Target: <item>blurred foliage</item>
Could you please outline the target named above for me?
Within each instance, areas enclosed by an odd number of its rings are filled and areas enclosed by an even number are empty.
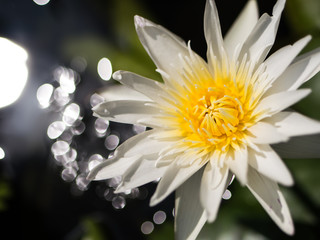
[[[6,202],[11,195],[11,189],[9,183],[5,181],[0,179],[0,211],[6,210],[7,206]]]
[[[103,39],[96,36],[90,36],[86,35],[81,38],[72,38],[66,42],[62,52],[66,54],[70,57],[77,55],[80,55],[86,58],[88,62],[88,67],[94,72],[96,72],[96,66],[99,60],[103,57],[107,57],[112,63],[113,71],[120,70],[125,70],[135,72],[139,74],[156,80],[160,80],[159,74],[155,72],[156,67],[144,49],[138,38],[134,25],[134,15],[143,15],[144,17],[148,17],[148,12],[139,1],[129,0],[113,0],[105,3],[106,7],[109,11],[105,15],[110,17],[105,19],[105,25],[111,33],[112,38],[108,39]]]
[[[84,228],[84,232],[85,232],[81,239],[82,240],[106,240],[110,239],[106,237],[101,229],[101,227],[94,219],[90,218],[87,218],[82,221],[82,224]]]

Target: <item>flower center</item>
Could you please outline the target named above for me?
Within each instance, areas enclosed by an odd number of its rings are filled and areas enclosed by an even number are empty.
[[[198,120],[198,125],[197,123],[199,129],[204,129],[213,136],[218,137],[224,135],[229,136],[237,131],[240,120],[244,115],[241,102],[236,98],[226,95],[222,95],[222,93],[215,89],[212,89],[214,93],[219,93],[217,94],[211,94],[205,95],[200,98],[195,106],[193,107],[194,115]]]

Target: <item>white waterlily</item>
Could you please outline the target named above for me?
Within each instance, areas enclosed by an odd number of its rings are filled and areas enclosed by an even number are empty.
[[[122,192],[142,185],[160,178],[157,188],[151,199],[151,206],[159,203],[175,190],[175,229],[176,239],[195,239],[206,221],[211,222],[215,220],[223,194],[233,174],[242,185],[247,186],[276,224],[287,234],[294,234],[294,227],[287,204],[277,184],[288,186],[293,184],[292,176],[279,156],[270,145],[287,141],[292,137],[320,133],[320,123],[295,112],[284,110],[309,94],[311,90],[298,88],[320,70],[320,49],[295,58],[310,40],[310,35],[291,45],[284,47],[266,58],[274,42],[285,0],[279,0],[274,7],[272,15],[264,14],[259,19],[256,1],[250,0],[226,36],[222,37],[217,9],[213,0],[207,0],[204,19],[204,30],[208,47],[207,54],[207,62],[192,51],[190,46],[166,29],[139,16],[135,16],[135,26],[141,42],[154,62],[164,82],[160,83],[129,72],[119,71],[112,76],[123,85],[108,88],[103,94],[106,100],[93,109],[96,116],[118,122],[143,125],[152,128],[129,139],[117,148],[113,157],[100,164],[90,172],[89,179],[101,180],[121,175],[123,179],[116,192]]]

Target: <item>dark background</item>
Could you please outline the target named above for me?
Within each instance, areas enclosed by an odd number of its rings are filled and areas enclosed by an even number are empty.
[[[56,163],[50,149],[54,141],[48,138],[46,133],[48,125],[59,117],[60,113],[40,108],[36,96],[37,89],[44,83],[54,83],[53,71],[59,67],[73,69],[81,79],[72,100],[82,107],[83,122],[87,125],[85,133],[74,137],[73,146],[79,150],[77,161],[85,161],[92,153],[99,153],[105,157],[111,152],[104,148],[102,139],[94,136],[92,125],[95,119],[91,115],[90,96],[99,89],[112,83],[101,80],[96,70],[99,59],[106,56],[112,62],[113,70],[122,69],[130,70],[154,78],[159,78],[152,63],[139,43],[134,31],[133,16],[138,14],[164,26],[186,40],[191,40],[192,48],[205,58],[206,45],[203,34],[203,16],[205,1],[187,0],[183,1],[113,0],[51,0],[47,5],[39,6],[31,0],[0,0],[0,37],[8,38],[27,50],[29,75],[27,84],[20,98],[13,104],[0,110],[0,146],[5,150],[6,156],[0,162],[0,229],[1,239],[122,239],[173,239],[173,195],[156,207],[150,208],[148,202],[156,185],[152,183],[140,189],[140,194],[136,199],[127,198],[124,209],[115,209],[111,203],[105,199],[102,192],[109,186],[104,182],[91,182],[86,191],[80,191],[74,181],[66,182],[61,177],[62,166]],[[231,199],[223,203],[216,223],[205,226],[199,237],[201,239],[245,239],[284,239],[289,238],[279,230],[246,189],[242,188],[238,183],[233,183],[230,188],[232,195]],[[296,185],[292,188],[284,190],[295,221],[296,235],[289,239],[318,239],[320,194],[319,193],[319,159],[299,159],[286,161],[296,180]],[[291,0],[287,5],[283,16],[274,50],[286,44],[290,44],[309,33],[315,37],[308,47],[309,51],[320,45],[319,37],[320,27],[319,15],[316,9],[319,5],[319,0]],[[223,32],[227,31],[246,1],[224,0],[216,0]],[[319,76],[314,78],[308,86],[316,90],[310,96],[294,107],[309,116],[320,119],[319,97],[317,91],[320,87],[316,80]],[[155,224],[155,230],[147,236],[140,231],[141,223],[152,221],[153,215],[157,210],[163,210],[167,215],[166,221],[160,225]],[[119,133],[121,142],[133,134],[130,126],[110,123],[110,129]],[[260,13],[267,12],[271,14],[272,8],[276,1],[258,1]],[[86,62],[86,69],[79,71],[71,61],[77,57],[82,57]]]

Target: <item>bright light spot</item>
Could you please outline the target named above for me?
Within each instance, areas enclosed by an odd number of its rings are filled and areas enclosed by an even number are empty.
[[[50,139],[55,139],[59,137],[64,131],[66,128],[66,126],[64,122],[60,121],[56,121],[52,123],[51,123],[48,128],[47,130],[47,134]]]
[[[52,95],[54,90],[53,86],[50,84],[44,84],[40,86],[37,91],[37,99],[39,103],[42,108],[46,108],[49,107],[49,106],[53,99],[52,100]]]
[[[107,81],[110,80],[110,79],[112,75],[112,66],[110,60],[106,58],[102,58],[98,63],[97,70],[99,75],[102,79]]]
[[[73,103],[69,105],[68,105],[64,111],[62,119],[63,119],[63,123],[64,121],[67,125],[72,126],[75,121],[79,118],[80,114],[80,109],[79,105]]]
[[[154,215],[153,217],[153,221],[157,224],[162,224],[166,219],[166,214],[165,212],[160,210],[161,211],[157,211]]]
[[[28,76],[28,71],[26,63],[28,55],[25,49],[5,38],[0,38],[0,64],[1,68],[0,75],[0,108],[7,106],[13,103],[18,99],[22,92],[26,84]]]
[[[32,0],[38,5],[42,5],[40,6],[48,4],[50,1],[51,0]]]
[[[99,154],[95,154],[91,156],[88,161],[89,162],[88,165],[88,170],[91,171],[91,170],[102,162],[104,158]]]
[[[152,233],[153,229],[154,231],[154,226],[152,222],[148,221],[144,222],[141,226],[141,229],[142,233],[147,235],[148,234]]]
[[[229,200],[230,199],[232,195],[230,190],[227,189],[224,193],[222,197],[224,200]]]
[[[4,159],[5,158],[5,154],[4,150],[0,147],[0,159]]]
[[[52,145],[51,150],[54,155],[61,155],[66,154],[69,150],[70,148],[68,143],[64,141],[58,141],[56,142]]]
[[[119,137],[116,135],[112,135],[114,134],[110,135],[106,138],[105,143],[106,148],[109,150],[114,150],[118,145],[120,141]]]
[[[73,71],[72,70],[64,69],[63,70],[60,75],[59,78],[60,87],[66,92],[70,94],[74,92],[76,88],[75,83],[75,75]]]

